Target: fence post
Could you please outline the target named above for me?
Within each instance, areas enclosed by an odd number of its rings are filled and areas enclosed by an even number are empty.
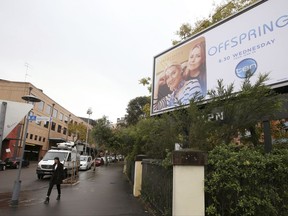
[[[141,195],[142,176],[142,160],[146,158],[146,155],[137,155],[135,158],[135,163],[134,174],[134,178],[133,193],[134,197],[137,197]]]
[[[173,151],[173,188],[172,211],[172,216],[185,216],[187,215],[192,216],[205,216],[204,177],[204,165],[207,164],[207,154],[203,152],[199,151],[189,150],[181,150],[179,151]]]

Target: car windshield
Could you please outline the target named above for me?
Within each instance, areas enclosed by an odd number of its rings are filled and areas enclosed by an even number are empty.
[[[59,157],[60,162],[61,161],[64,161],[66,159],[68,152],[47,152],[44,157],[43,160],[45,161],[50,160],[54,160],[55,157]]]
[[[84,157],[80,156],[80,161],[86,161],[87,159],[87,157]]]

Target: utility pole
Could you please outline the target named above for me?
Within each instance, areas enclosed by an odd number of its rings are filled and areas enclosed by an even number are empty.
[[[1,103],[0,112],[0,160],[2,155],[1,149],[2,151],[2,144],[4,131],[5,121],[6,112],[7,106],[7,102],[3,102]]]

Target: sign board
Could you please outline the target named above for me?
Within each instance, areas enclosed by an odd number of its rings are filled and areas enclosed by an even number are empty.
[[[275,88],[280,85],[284,86],[288,84],[288,66],[286,62],[288,44],[287,40],[288,36],[288,7],[287,0],[264,0],[258,2],[246,9],[240,12],[183,42],[154,57],[153,79],[151,103],[151,115],[160,114],[189,104],[190,100],[198,94],[202,95],[208,100],[207,91],[216,88],[218,80],[223,79],[224,85],[234,84],[234,88],[235,92],[239,91],[243,81],[247,76],[249,71],[252,75],[251,80],[252,84],[256,81],[260,74],[269,73],[269,79],[265,84]],[[194,93],[192,89],[196,89]],[[181,75],[178,75],[180,70]]]
[[[7,105],[5,118],[3,134],[2,140],[4,140],[7,136],[17,125],[33,107],[33,105],[31,104],[17,102],[0,100],[0,104],[1,104],[6,101]]]
[[[31,115],[28,117],[29,121],[47,121],[45,122],[50,121],[52,120],[52,117],[43,116],[39,116]]]
[[[36,121],[36,117],[38,116],[29,115],[28,118],[29,121]]]

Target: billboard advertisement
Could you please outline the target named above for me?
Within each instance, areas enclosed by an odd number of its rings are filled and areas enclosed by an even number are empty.
[[[286,56],[288,55],[288,7],[287,0],[269,0],[259,2],[251,7],[208,29],[154,57],[153,79],[151,103],[151,115],[155,115],[187,105],[192,98],[196,98],[200,96],[207,98],[207,91],[211,89],[215,89],[218,80],[222,79],[225,85],[233,83],[235,88],[235,92],[239,91],[240,87],[248,72],[252,74],[251,81],[253,82],[258,79],[259,74],[269,73],[269,79],[265,84],[267,85],[276,86],[281,83],[288,84],[288,64]]]

